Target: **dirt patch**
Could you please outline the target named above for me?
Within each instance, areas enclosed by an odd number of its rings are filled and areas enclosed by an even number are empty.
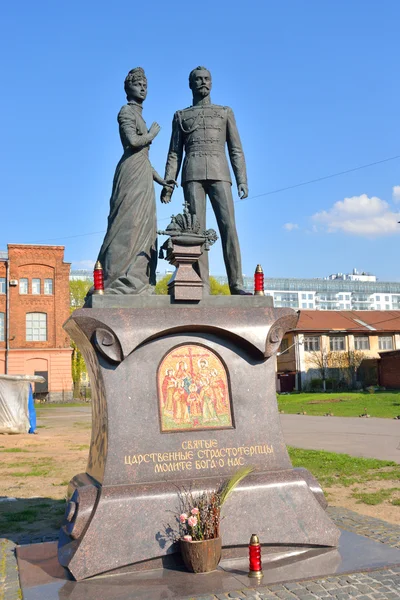
[[[356,484],[348,487],[336,486],[325,489],[329,504],[333,506],[343,507],[365,515],[381,519],[395,524],[400,525],[400,506],[391,502],[400,500],[400,491],[393,492],[390,499],[384,499],[381,503],[374,505],[369,505],[353,497],[353,493],[362,494],[370,494],[374,492],[396,488],[400,489],[400,481],[396,480],[380,480],[378,481],[371,481],[364,484]]]
[[[90,407],[82,409],[46,408],[38,411],[38,434],[0,435],[0,496],[9,496],[19,498],[25,498],[39,497],[57,500],[65,498],[68,483],[74,475],[85,471],[90,440],[90,430],[91,416]],[[74,422],[80,422],[80,427],[73,427]]]

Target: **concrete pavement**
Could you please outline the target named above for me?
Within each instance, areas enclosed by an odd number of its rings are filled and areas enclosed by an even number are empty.
[[[346,453],[354,456],[390,460],[400,463],[400,420],[376,418],[330,417],[284,414],[280,414],[286,444],[300,448],[307,449],[324,450],[341,453]]]

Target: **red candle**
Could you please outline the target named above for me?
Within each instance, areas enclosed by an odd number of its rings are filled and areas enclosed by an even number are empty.
[[[248,577],[262,578],[263,576],[261,558],[261,547],[258,536],[254,533],[251,537],[249,545],[249,570]]]
[[[103,269],[100,262],[98,261],[97,261],[94,268],[94,293],[99,294],[103,294],[104,292],[104,284]]]
[[[264,274],[262,268],[260,264],[258,264],[255,271],[254,278],[254,295],[264,295]]]

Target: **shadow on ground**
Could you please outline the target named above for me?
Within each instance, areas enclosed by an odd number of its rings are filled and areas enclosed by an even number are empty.
[[[8,539],[13,542],[19,544],[31,543],[54,540],[58,538],[58,533],[64,513],[66,504],[64,499],[60,500],[44,497],[28,498],[21,498],[12,499],[8,498],[0,498],[0,537]]]

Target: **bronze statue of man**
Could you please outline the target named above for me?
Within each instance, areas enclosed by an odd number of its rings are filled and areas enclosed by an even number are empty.
[[[167,181],[176,180],[182,163],[184,149],[185,155],[182,171],[182,183],[185,199],[188,203],[190,212],[196,214],[201,224],[202,229],[206,229],[206,195],[209,197],[216,217],[220,233],[224,258],[231,294],[244,294],[240,250],[235,221],[230,172],[225,152],[226,144],[238,188],[239,197],[243,199],[248,196],[247,174],[244,155],[232,108],[212,104],[210,99],[211,83],[211,73],[204,67],[200,66],[191,71],[189,78],[189,86],[193,94],[193,105],[175,113],[172,126],[172,132],[164,179]],[[209,279],[208,256],[205,251],[198,262],[198,271],[207,291],[209,289]],[[161,202],[168,203],[171,199],[173,187],[164,186],[161,195]]]

